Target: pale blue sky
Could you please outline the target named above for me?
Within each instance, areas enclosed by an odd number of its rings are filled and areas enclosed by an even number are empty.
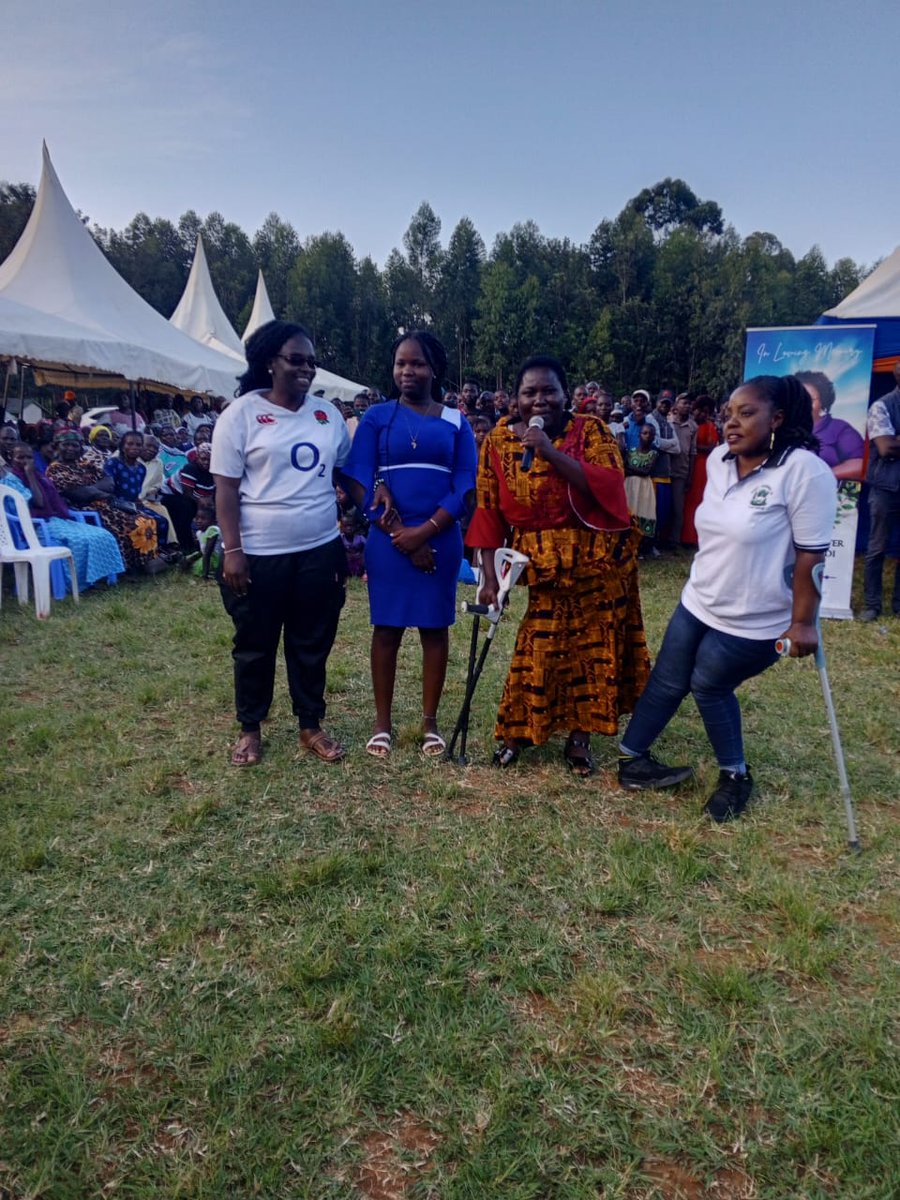
[[[900,243],[897,63],[900,17],[898,0],[728,3],[604,0],[401,2],[397,0],[241,0],[102,0],[73,3],[7,0],[4,9],[0,104],[0,179],[37,182],[43,137],[71,202],[98,224],[121,228],[140,210],[174,219],[190,207],[204,216],[215,208],[252,234],[271,209],[293,223],[300,236],[341,229],[357,251],[382,263],[424,198],[441,217],[445,242],[460,216],[469,215],[489,245],[497,232],[532,217],[545,234],[585,241],[602,218],[615,216],[631,196],[669,174],[684,178],[701,198],[716,200],[741,234],[769,230],[799,256],[817,242],[830,262],[845,255],[870,264]]]

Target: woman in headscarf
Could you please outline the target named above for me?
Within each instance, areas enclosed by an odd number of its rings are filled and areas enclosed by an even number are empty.
[[[96,424],[89,433],[89,447],[104,460],[112,455],[115,449],[114,433],[110,427],[102,424]]]

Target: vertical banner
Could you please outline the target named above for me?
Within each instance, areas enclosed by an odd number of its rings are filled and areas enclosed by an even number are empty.
[[[812,403],[815,435],[820,443],[819,455],[833,470],[838,484],[837,510],[831,547],[826,556],[821,614],[825,617],[853,619],[850,604],[858,514],[857,509],[864,466],[864,444],[873,355],[875,325],[822,326],[747,329],[744,380],[760,375],[796,375],[809,391]]]

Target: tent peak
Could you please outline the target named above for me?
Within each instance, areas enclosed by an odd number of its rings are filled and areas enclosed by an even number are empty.
[[[259,268],[256,290],[253,307],[242,337],[243,343],[262,325],[275,319],[274,314],[269,298],[262,270]]]

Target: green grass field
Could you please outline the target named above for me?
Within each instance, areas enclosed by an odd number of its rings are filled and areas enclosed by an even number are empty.
[[[352,749],[336,769],[300,755],[282,678],[260,767],[240,772],[225,765],[232,738],[230,628],[215,587],[175,574],[57,605],[43,624],[7,595],[0,616],[3,769],[0,796],[0,1198],[364,1198],[368,1200],[593,1198],[890,1200],[900,1195],[897,922],[898,673],[900,624],[827,623],[826,645],[865,852],[850,857],[817,673],[809,661],[782,663],[742,690],[749,755],[760,803],[735,827],[712,827],[698,815],[716,774],[694,705],[687,703],[659,746],[661,756],[698,764],[699,782],[673,793],[628,795],[615,788],[613,741],[594,739],[602,770],[592,781],[573,780],[561,762],[561,739],[503,773],[489,770],[492,725],[515,625],[504,623],[475,702],[468,769],[423,760],[418,752],[418,641],[409,633],[402,654],[395,755],[383,764],[362,753],[371,718],[365,588],[353,582],[330,666],[329,725]],[[651,648],[656,648],[688,567],[682,560],[647,564],[641,583]],[[442,724],[448,734],[462,698],[470,624],[456,626]]]

